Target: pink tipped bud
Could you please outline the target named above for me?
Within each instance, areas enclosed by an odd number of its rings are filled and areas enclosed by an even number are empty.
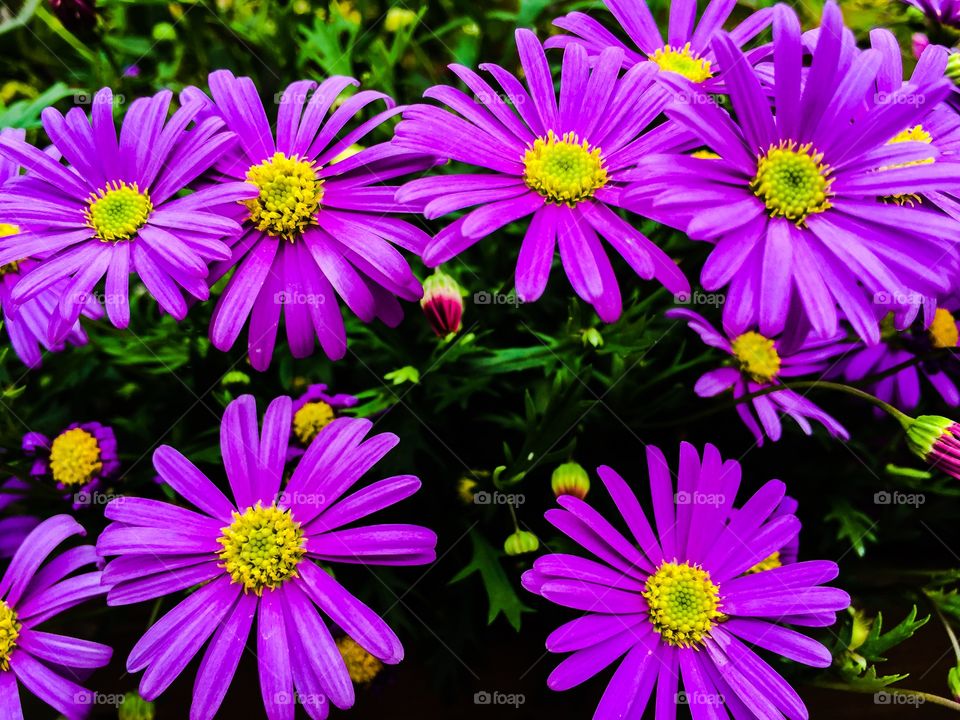
[[[929,38],[923,33],[914,33],[911,38],[912,51],[915,57],[918,58],[922,55],[924,51],[930,44]]]
[[[956,478],[960,478],[960,424],[946,417],[930,415],[923,415],[905,422],[908,445],[913,452],[932,466]]]
[[[435,333],[440,337],[445,337],[451,334],[459,332],[462,326],[462,316],[464,306],[461,287],[452,277],[438,269],[423,283],[424,294],[421,300],[421,306]]]
[[[590,488],[590,479],[585,469],[576,462],[568,462],[559,466],[553,471],[551,479],[551,486],[555,496],[572,495],[582,500],[587,494]]]

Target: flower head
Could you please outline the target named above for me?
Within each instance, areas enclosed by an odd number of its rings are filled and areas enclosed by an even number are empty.
[[[590,488],[590,479],[586,470],[577,462],[571,461],[562,464],[555,468],[551,476],[551,489],[556,497],[567,494],[577,497],[581,500],[585,498]]]
[[[433,157],[404,150],[389,143],[376,144],[351,154],[345,153],[399,112],[387,95],[367,90],[342,98],[345,89],[359,84],[349,77],[332,77],[318,85],[311,81],[294,82],[278,95],[279,108],[275,133],[252,80],[221,70],[209,75],[210,98],[194,87],[183,92],[184,100],[201,104],[204,116],[220,118],[239,138],[239,144],[216,164],[213,174],[214,187],[243,183],[255,193],[233,207],[232,216],[242,224],[243,232],[231,239],[233,255],[212,267],[212,277],[219,278],[235,267],[215,310],[210,329],[213,345],[224,351],[233,346],[249,319],[247,348],[253,368],[266,370],[273,355],[282,313],[292,356],[302,358],[312,354],[317,340],[330,359],[341,359],[346,352],[346,338],[338,297],[365,323],[377,318],[392,327],[399,323],[403,315],[399,300],[419,301],[423,290],[397,246],[419,254],[428,238],[422,231],[394,216],[420,209],[394,200],[395,188],[383,183],[434,164]],[[360,123],[357,116],[382,101],[387,109]]]
[[[720,332],[698,313],[684,309],[673,309],[666,312],[667,317],[683,320],[699,335],[705,344],[728,354],[732,361],[729,366],[707,372],[698,379],[694,389],[700,397],[712,397],[728,390],[738,399],[781,384],[784,379],[825,373],[837,357],[849,351],[851,346],[842,335],[821,339],[811,335],[797,337],[789,335],[769,337],[754,330],[738,333]],[[742,421],[755,436],[758,444],[762,446],[765,436],[776,442],[782,435],[781,416],[789,416],[808,435],[813,432],[809,420],[819,422],[835,437],[846,439],[850,436],[840,423],[804,396],[792,389],[785,388],[761,394],[737,404],[736,409]]]
[[[797,14],[783,3],[773,8],[773,50],[777,68],[772,90],[764,87],[730,34],[720,33],[714,42],[733,116],[681,78],[668,81],[697,100],[672,103],[665,112],[720,157],[710,161],[679,154],[647,156],[637,166],[655,181],[640,182],[625,195],[628,202],[648,200],[664,214],[666,221],[715,246],[701,271],[701,282],[709,292],[725,288],[724,325],[737,334],[753,329],[770,338],[783,333],[794,313],[804,318],[819,337],[834,337],[844,317],[869,344],[880,341],[874,304],[886,294],[897,298],[935,296],[949,291],[955,271],[960,222],[932,208],[887,199],[932,191],[949,192],[960,187],[960,175],[950,162],[931,162],[937,148],[914,138],[891,143],[897,134],[921,123],[951,90],[947,81],[919,73],[910,84],[897,83],[876,103],[863,103],[867,88],[876,85],[880,64],[877,51],[851,54],[839,9],[832,0],[826,4],[809,68],[804,67],[804,51]]]
[[[423,104],[408,108],[397,128],[395,142],[401,146],[435,154],[487,171],[480,174],[444,175],[413,180],[398,191],[399,200],[425,203],[425,215],[432,219],[468,208],[474,208],[441,231],[426,248],[423,260],[432,267],[447,261],[514,221],[528,220],[516,267],[517,296],[527,303],[543,295],[557,248],[564,270],[576,294],[594,307],[603,321],[616,321],[622,310],[621,291],[601,237],[644,279],[655,278],[673,292],[686,292],[690,287],[675,262],[614,210],[622,206],[621,193],[637,159],[651,152],[693,149],[688,135],[661,126],[646,130],[662,111],[668,96],[654,83],[655,67],[641,63],[620,76],[624,61],[623,51],[612,47],[599,54],[592,68],[583,46],[571,43],[564,52],[558,101],[545,51],[532,31],[517,30],[516,39],[527,86],[498,65],[483,65],[510,100],[509,104],[483,77],[460,65],[449,66],[473,93],[474,99],[453,87],[437,86],[424,93],[450,109]]]
[[[610,46],[623,50],[625,67],[649,61],[657,66],[660,71],[674,73],[716,92],[720,87],[717,76],[722,70],[711,43],[732,14],[734,4],[720,0],[711,0],[696,23],[697,0],[674,0],[670,5],[669,29],[666,37],[661,33],[645,0],[605,0],[605,4],[630,40],[630,45],[612,34],[597,20],[581,12],[573,12],[554,21],[554,25],[572,34],[549,38],[546,47],[566,47],[573,43],[582,44],[593,58]],[[746,18],[731,34],[738,46],[746,45],[770,25],[772,10],[765,7]]]
[[[95,563],[97,558],[93,546],[78,546],[51,557],[56,548],[70,537],[85,534],[84,529],[68,515],[58,515],[44,521],[29,534],[14,555],[0,582],[0,681],[6,689],[0,700],[0,714],[13,718],[23,717],[18,688],[19,683],[59,713],[69,718],[88,717],[95,695],[73,681],[85,671],[107,665],[112,655],[112,649],[99,643],[50,633],[37,628],[44,622],[77,605],[104,592],[99,571],[93,570],[77,574],[77,570]]]
[[[303,394],[293,401],[291,430],[293,435],[288,453],[290,459],[300,456],[322,430],[340,416],[342,410],[353,407],[357,404],[357,397],[346,394],[328,394],[326,384],[311,384]]]
[[[236,142],[234,134],[224,131],[220,118],[199,119],[200,103],[186,103],[168,117],[172,95],[168,90],[130,103],[118,136],[114,121],[114,98],[109,88],[103,88],[92,99],[90,118],[77,106],[63,116],[51,107],[42,113],[43,127],[68,166],[17,138],[0,137],[0,156],[23,165],[27,173],[5,186],[0,198],[0,222],[24,225],[19,234],[0,239],[0,265],[32,256],[37,261],[11,291],[11,300],[18,305],[56,289],[59,301],[52,308],[59,318],[51,340],[60,340],[90,303],[101,280],[106,277],[104,299],[107,316],[114,325],[123,329],[129,322],[129,277],[133,272],[165,311],[182,320],[189,308],[181,291],[201,300],[209,297],[207,262],[230,258],[230,248],[221,240],[240,231],[240,225],[225,217],[224,208],[251,196],[251,187],[242,183],[203,189],[184,196],[180,193]]]
[[[432,328],[437,336],[443,338],[460,331],[462,324],[463,306],[463,290],[453,277],[438,269],[424,281],[424,295],[420,302],[423,310]]]
[[[31,471],[31,475],[48,478],[73,501],[74,507],[78,508],[90,504],[90,494],[106,480],[116,475],[120,467],[117,451],[117,442],[112,428],[96,422],[86,423],[74,423],[55,436],[49,437],[37,432],[26,433],[22,445],[25,453],[36,458]]]
[[[960,1],[956,0],[903,0],[920,11],[935,25],[951,27],[956,30],[960,30]]]
[[[197,509],[188,509],[163,502],[126,497],[109,503],[104,512],[113,523],[101,534],[96,547],[102,556],[117,556],[103,570],[109,606],[139,602],[200,586],[149,629],[132,650],[127,665],[130,672],[144,671],[139,693],[149,701],[161,694],[209,640],[198,674],[190,718],[205,720],[215,716],[231,682],[251,628],[256,618],[260,679],[267,716],[284,718],[291,707],[282,699],[295,693],[343,708],[353,705],[354,691],[348,666],[318,609],[380,663],[394,664],[404,656],[399,639],[377,614],[346,591],[317,561],[381,565],[420,565],[434,560],[436,536],[424,527],[401,524],[350,526],[356,521],[414,494],[421,484],[414,476],[390,477],[347,495],[353,485],[397,443],[397,437],[385,433],[363,440],[373,425],[367,420],[339,417],[315,437],[282,488],[293,412],[291,399],[284,396],[271,402],[258,432],[255,398],[247,394],[227,406],[221,427],[221,451],[233,499],[229,499],[181,453],[164,445],[153,454],[156,470],[167,484]]]
[[[680,447],[679,487],[675,491],[667,461],[657,447],[646,447],[655,525],[651,523],[628,484],[608,466],[597,471],[631,533],[628,539],[586,502],[567,495],[557,499],[562,509],[548,510],[546,519],[592,557],[557,554],[541,555],[523,578],[524,587],[550,601],[585,613],[554,631],[546,642],[549,651],[569,654],[546,680],[551,690],[565,690],[584,682],[611,664],[619,663],[599,703],[595,717],[641,717],[656,687],[657,707],[665,703],[672,710],[680,681],[691,704],[716,706],[722,697],[727,707],[740,707],[739,717],[807,717],[803,702],[776,670],[756,653],[755,647],[813,667],[829,667],[832,659],[828,648],[785,625],[824,627],[835,623],[837,612],[849,606],[850,598],[844,591],[823,585],[838,576],[837,564],[829,561],[809,561],[756,570],[756,566],[795,540],[801,525],[796,517],[783,509],[785,485],[777,480],[768,481],[739,511],[733,507],[742,472],[737,461],[723,460],[715,447],[707,444],[702,456],[686,442]]]
[[[922,415],[915,418],[900,419],[904,425],[908,447],[913,453],[932,466],[956,478],[960,478],[960,424],[950,418],[932,415]]]

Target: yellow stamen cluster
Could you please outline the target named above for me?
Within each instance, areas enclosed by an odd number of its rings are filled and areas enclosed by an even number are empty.
[[[265,588],[275,589],[292,577],[297,577],[296,568],[306,553],[301,525],[294,521],[290,511],[281,509],[273,505],[264,508],[258,500],[256,506],[248,507],[243,514],[233,513],[233,522],[230,526],[222,529],[222,534],[218,541],[224,548],[217,553],[223,562],[221,566],[228,572],[234,581],[243,585],[245,590],[261,595]]]
[[[686,43],[682,48],[674,48],[669,44],[655,51],[649,58],[658,65],[661,70],[673,72],[681,75],[696,83],[701,83],[713,77],[711,70],[711,63],[692,52],[690,43]]]
[[[950,312],[943,308],[938,308],[935,313],[934,318],[928,330],[932,345],[936,348],[952,348],[957,346],[960,335],[958,331],[956,320]]]
[[[811,144],[798,145],[793,141],[782,140],[779,144],[771,146],[767,153],[758,158],[757,173],[750,186],[753,191],[765,204],[770,215],[774,217],[784,217],[800,225],[809,215],[821,213],[830,208],[830,187],[833,182],[830,167],[823,163],[823,155],[813,150]]]
[[[691,156],[698,159],[706,159],[710,160],[721,159],[720,155],[712,151],[705,149],[701,149],[693,152]]]
[[[587,141],[581,141],[575,133],[565,133],[560,139],[550,130],[546,138],[540,137],[526,150],[523,161],[525,166],[524,179],[528,187],[537,192],[552,203],[573,206],[591,196],[608,183],[608,177],[600,149],[591,147]]]
[[[355,684],[367,684],[374,680],[383,667],[382,662],[368,652],[347,635],[335,641],[343,659],[351,679]]]
[[[741,371],[749,375],[755,382],[762,383],[770,382],[779,372],[781,365],[781,359],[776,349],[774,341],[754,331],[749,331],[740,335],[732,341],[731,346],[732,352],[739,364]]]
[[[18,620],[16,614],[4,601],[0,600],[0,670],[7,671],[10,669],[10,659],[15,647],[21,628],[21,624]]]
[[[323,181],[318,176],[313,162],[300,159],[297,155],[289,157],[277,151],[271,158],[250,167],[246,174],[246,180],[259,189],[259,197],[243,201],[250,213],[250,221],[261,231],[293,242],[307,226],[314,223],[324,194]]]
[[[132,239],[146,222],[154,209],[149,194],[139,189],[136,182],[129,184],[124,181],[110,181],[105,187],[90,195],[85,216],[88,226],[94,229],[98,239],[104,242],[115,242]]]
[[[775,551],[775,552],[746,571],[746,574],[753,574],[781,567],[782,564],[779,551]]]
[[[49,463],[52,477],[57,482],[68,487],[81,486],[91,481],[95,475],[102,470],[101,451],[95,436],[81,428],[73,428],[58,435],[51,444]]]
[[[896,144],[904,142],[919,142],[931,145],[934,138],[919,124],[900,132],[889,140],[887,144]],[[916,194],[911,193],[907,194],[896,194],[883,197],[882,200],[889,203],[894,203],[902,206],[906,205],[913,206],[922,202],[922,198]],[[886,170],[934,163],[933,157],[920,160],[911,161],[880,167],[881,171]]]
[[[321,430],[331,423],[336,417],[334,409],[327,403],[320,400],[307,403],[296,412],[293,417],[293,431],[298,440],[305,445],[309,444]]]
[[[13,261],[6,264],[0,265],[0,277],[9,274],[14,274],[19,272],[19,261]],[[18,226],[4,223],[0,223],[0,237],[5,237],[18,234],[19,230]]]
[[[715,623],[722,621],[723,615],[720,610],[721,601],[718,586],[712,582],[709,573],[699,566],[687,563],[665,562],[646,580],[646,591],[642,594],[647,603],[652,624],[663,640],[669,644],[680,647],[692,647],[703,643]]]

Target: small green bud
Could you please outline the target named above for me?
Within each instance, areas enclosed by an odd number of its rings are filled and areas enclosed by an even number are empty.
[[[154,703],[146,701],[135,692],[130,692],[124,695],[122,703],[119,707],[118,714],[119,720],[152,720],[156,717]]]
[[[960,661],[948,672],[948,687],[955,701],[960,702]]]
[[[552,472],[551,485],[553,492],[556,497],[563,495],[572,495],[582,500],[587,494],[590,488],[590,481],[589,476],[584,468],[576,462],[570,461],[559,466]]]
[[[504,543],[504,549],[507,555],[512,556],[535,552],[539,547],[539,540],[533,533],[521,530],[517,530],[506,539]]]
[[[954,51],[949,55],[946,70],[946,77],[951,80],[957,85],[960,86],[960,49],[954,49]]]

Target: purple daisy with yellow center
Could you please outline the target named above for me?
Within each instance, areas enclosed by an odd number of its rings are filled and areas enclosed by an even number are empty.
[[[377,565],[420,565],[435,560],[436,535],[426,528],[408,524],[349,525],[410,496],[421,486],[418,478],[407,475],[388,478],[346,495],[353,485],[399,441],[389,432],[364,439],[373,424],[366,420],[339,417],[315,437],[282,489],[292,417],[291,398],[277,397],[267,410],[259,433],[255,400],[247,394],[227,406],[221,427],[221,453],[234,500],[228,499],[200,470],[173,448],[163,445],[153,454],[156,470],[170,488],[196,507],[196,511],[160,501],[126,497],[112,501],[104,511],[112,522],[98,539],[97,549],[102,556],[118,556],[105,566],[103,583],[110,588],[106,601],[112,606],[152,600],[189,587],[197,589],[155,623],[133,648],[126,665],[130,672],[144,671],[139,693],[153,700],[167,688],[209,640],[196,677],[190,720],[214,718],[231,682],[254,623],[261,689],[268,719],[293,720],[297,697],[310,718],[326,718],[330,703],[342,709],[353,705],[354,689],[344,660],[319,609],[366,651],[385,664],[399,663],[404,653],[398,637],[375,612],[344,589],[316,561]]]
[[[400,111],[385,94],[366,89],[344,98],[344,90],[360,83],[348,77],[331,77],[318,85],[312,81],[296,81],[278,95],[279,109],[274,131],[252,81],[221,69],[208,77],[212,102],[196,87],[184,90],[184,98],[205,104],[205,113],[221,117],[239,138],[239,144],[214,167],[214,183],[246,182],[256,194],[234,208],[232,215],[243,224],[243,232],[233,239],[230,259],[213,267],[214,278],[235,269],[214,311],[210,330],[212,343],[222,351],[231,348],[249,319],[248,353],[254,369],[266,370],[273,354],[282,312],[291,354],[298,359],[312,354],[317,339],[329,358],[338,360],[346,354],[346,335],[337,297],[365,323],[378,319],[393,328],[403,319],[399,300],[419,301],[423,289],[398,247],[419,255],[429,238],[423,231],[394,215],[420,211],[421,207],[394,200],[396,188],[384,183],[406,174],[422,171],[437,160],[384,142],[358,150],[356,146]],[[360,123],[357,115],[381,101],[387,109]]]
[[[601,235],[639,277],[658,280],[673,293],[689,291],[688,282],[673,260],[618,213],[624,186],[622,174],[648,153],[695,148],[686,132],[670,124],[648,128],[661,112],[669,96],[655,82],[655,66],[638,64],[621,76],[623,51],[613,47],[602,52],[592,66],[583,46],[572,44],[564,52],[558,100],[544,49],[532,32],[520,29],[515,34],[526,85],[498,65],[482,64],[502,89],[496,91],[485,79],[464,66],[449,66],[475,96],[448,86],[431,87],[424,96],[445,104],[450,110],[424,104],[409,107],[396,130],[396,144],[423,152],[430,152],[488,172],[435,176],[412,181],[398,191],[399,200],[426,203],[425,216],[432,219],[477,206],[442,230],[430,243],[422,257],[429,266],[439,265],[513,222],[530,217],[516,267],[516,294],[525,302],[537,300],[545,290],[556,250],[575,293],[594,307],[603,321],[614,322],[622,312],[621,292]]]
[[[858,53],[847,68],[842,62],[845,31],[837,4],[828,1],[809,69],[804,69],[799,20],[793,10],[781,4],[774,8],[774,113],[767,93],[734,41],[725,34],[718,35],[713,46],[726,70],[723,76],[736,119],[701,93],[697,102],[673,102],[666,114],[699,138],[719,158],[705,159],[674,154],[645,157],[637,165],[657,181],[639,183],[626,196],[650,200],[693,238],[716,245],[702,269],[701,282],[710,291],[727,288],[723,324],[738,333],[753,326],[768,337],[784,331],[791,308],[801,309],[817,335],[832,338],[844,316],[862,338],[873,344],[880,339],[873,301],[878,292],[898,297],[937,296],[950,290],[960,232],[960,223],[938,211],[886,202],[884,198],[930,190],[949,191],[960,185],[960,176],[946,163],[930,162],[937,150],[925,142],[888,142],[905,128],[913,127],[951,91],[946,79],[919,86],[911,83],[893,90],[884,101],[861,113],[863,99],[872,88],[881,63],[875,50]],[[679,77],[675,83],[691,94],[701,92]]]
[[[551,37],[545,44],[546,48],[565,47],[574,43],[583,45],[592,57],[609,47],[617,47],[624,51],[624,67],[649,61],[655,64],[659,70],[678,74],[714,92],[720,89],[717,75],[722,70],[711,47],[714,38],[728,20],[736,5],[735,0],[710,0],[697,23],[697,0],[674,0],[670,4],[667,38],[662,34],[645,0],[603,0],[633,44],[628,46],[591,16],[580,12],[573,12],[554,21],[554,25],[573,34]],[[730,36],[738,46],[744,46],[768,27],[772,18],[772,8],[762,8],[752,14],[730,32]]]
[[[172,95],[168,90],[130,103],[118,135],[114,120],[114,97],[106,87],[93,97],[90,117],[80,108],[73,108],[64,116],[51,107],[42,112],[43,128],[68,166],[17,138],[0,136],[0,156],[22,165],[27,173],[6,186],[0,196],[0,221],[24,227],[21,233],[0,238],[0,265],[31,257],[39,263],[18,281],[10,295],[16,305],[57,287],[59,295],[57,306],[60,323],[53,340],[70,331],[105,277],[103,304],[110,322],[121,329],[129,324],[129,277],[134,273],[164,310],[181,320],[189,309],[181,290],[202,301],[209,296],[207,262],[229,257],[230,251],[221,238],[238,232],[241,227],[218,211],[218,206],[251,197],[251,188],[242,182],[206,189],[184,196],[179,195],[237,140],[216,117],[196,122],[200,104],[185,104],[168,117]]]
[[[356,397],[348,394],[329,394],[327,384],[311,384],[304,393],[294,400],[292,406],[292,421],[291,430],[293,437],[288,451],[289,459],[300,456],[322,430],[340,416],[342,410],[356,406],[358,401]]]
[[[545,519],[593,557],[552,553],[538,558],[523,578],[524,587],[550,601],[585,613],[555,630],[545,642],[550,652],[570,653],[548,677],[548,687],[559,692],[580,684],[618,662],[593,718],[640,718],[653,697],[656,718],[676,717],[678,691],[681,687],[694,717],[805,718],[809,716],[800,696],[756,648],[813,667],[828,668],[833,660],[828,647],[788,626],[828,627],[851,602],[847,592],[824,585],[838,576],[838,566],[831,561],[769,562],[770,568],[756,567],[795,539],[801,527],[797,517],[783,510],[785,485],[770,479],[739,509],[733,508],[742,473],[737,461],[722,459],[717,448],[707,444],[701,458],[694,447],[684,442],[680,449],[679,481],[675,489],[665,457],[656,447],[646,447],[654,521],[652,526],[630,486],[608,466],[597,471],[631,534],[627,538],[586,502],[567,494],[557,499],[562,508],[547,511]]]
[[[92,494],[99,489],[104,481],[115,476],[120,467],[116,438],[112,428],[96,422],[74,423],[52,438],[38,432],[30,432],[23,436],[22,446],[25,453],[36,458],[30,472],[33,477],[48,478],[54,482],[58,490],[65,492],[76,508],[91,504]]]
[[[822,376],[838,358],[853,348],[843,334],[822,340],[811,335],[770,337],[753,330],[729,334],[721,333],[699,314],[685,309],[668,310],[665,316],[684,320],[701,338],[705,344],[727,353],[734,365],[709,371],[697,380],[694,390],[700,397],[712,397],[731,390],[735,401],[782,384],[783,380],[813,375]],[[765,436],[775,442],[782,436],[781,416],[787,415],[808,435],[812,434],[811,420],[821,423],[833,436],[846,440],[850,435],[840,423],[804,396],[788,387],[753,397],[736,405],[738,415],[756,439],[758,446],[762,446]]]
[[[95,695],[71,679],[108,664],[112,654],[112,649],[99,643],[42,631],[38,626],[63,612],[105,592],[99,571],[94,570],[77,574],[77,570],[97,563],[95,547],[87,545],[78,546],[51,557],[55,549],[70,537],[85,534],[84,529],[68,515],[58,515],[44,521],[29,534],[13,556],[0,582],[0,717],[22,720],[23,712],[19,692],[20,685],[62,715],[72,720],[89,717]]]

